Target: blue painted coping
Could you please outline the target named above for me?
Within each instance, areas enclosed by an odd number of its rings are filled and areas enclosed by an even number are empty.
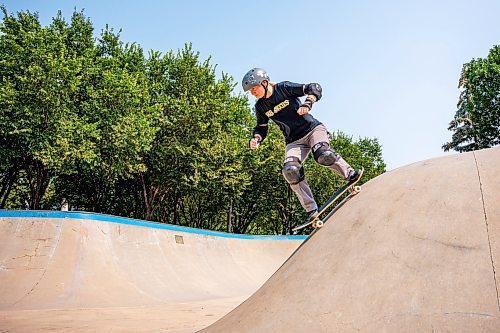
[[[204,235],[228,238],[266,240],[303,240],[307,238],[307,236],[297,235],[281,236],[263,235],[254,235],[234,234],[200,229],[185,227],[174,225],[147,221],[101,214],[85,212],[65,211],[26,211],[4,210],[0,210],[0,217],[13,218],[67,218],[93,220],[130,225],[184,232]]]

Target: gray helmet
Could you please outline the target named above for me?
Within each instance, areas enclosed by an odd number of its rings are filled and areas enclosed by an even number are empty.
[[[254,68],[252,69],[246,73],[242,81],[243,90],[246,92],[255,86],[257,86],[261,85],[262,81],[267,80],[269,83],[269,77],[267,73],[264,69],[260,68]]]

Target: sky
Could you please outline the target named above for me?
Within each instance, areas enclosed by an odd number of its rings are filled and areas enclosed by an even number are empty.
[[[83,12],[92,21],[97,37],[107,24],[117,31],[121,29],[121,41],[138,43],[145,51],[153,50],[165,53],[183,48],[185,43],[192,43],[193,50],[200,52],[202,61],[211,56],[211,64],[216,65],[218,75],[225,73],[231,75],[238,84],[233,93],[243,93],[240,80],[249,69],[259,67],[266,69],[274,82],[287,81],[302,83],[318,82],[323,88],[323,98],[313,107],[312,114],[332,132],[342,131],[356,140],[360,138],[376,138],[382,146],[383,158],[389,170],[419,161],[450,154],[443,151],[441,146],[451,140],[452,133],[447,128],[456,111],[460,92],[458,84],[463,64],[478,58],[485,58],[492,47],[500,44],[500,0],[453,0],[375,1],[361,0],[347,1],[317,0],[309,2],[292,0],[214,1],[185,0],[181,1],[51,0],[0,0],[10,13],[27,10],[38,13],[43,25],[48,25],[60,9],[68,22],[75,9]],[[249,95],[250,105],[256,101]]]

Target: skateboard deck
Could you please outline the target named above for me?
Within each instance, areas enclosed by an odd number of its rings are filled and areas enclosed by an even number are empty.
[[[357,194],[361,191],[361,187],[356,185],[362,177],[365,168],[361,168],[360,175],[356,181],[347,183],[334,193],[318,211],[318,214],[313,219],[309,220],[302,224],[292,229],[293,233],[296,234],[300,230],[310,225],[311,225],[316,229],[320,228],[325,224],[320,218],[342,195],[348,191],[349,195],[336,207],[326,216],[326,220],[341,206],[353,196]]]

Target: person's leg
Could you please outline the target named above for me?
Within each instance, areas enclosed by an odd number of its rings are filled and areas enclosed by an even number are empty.
[[[286,146],[285,159],[282,171],[286,181],[290,184],[291,188],[297,196],[303,208],[308,212],[315,211],[318,207],[315,201],[309,185],[305,177],[302,162],[306,159],[310,149],[308,145],[302,142],[302,140],[298,140]]]
[[[321,165],[325,166],[334,171],[347,181],[354,171],[352,167],[329,145],[328,131],[324,125],[320,125],[313,129],[312,133],[308,136],[310,145],[312,149],[315,160]]]

